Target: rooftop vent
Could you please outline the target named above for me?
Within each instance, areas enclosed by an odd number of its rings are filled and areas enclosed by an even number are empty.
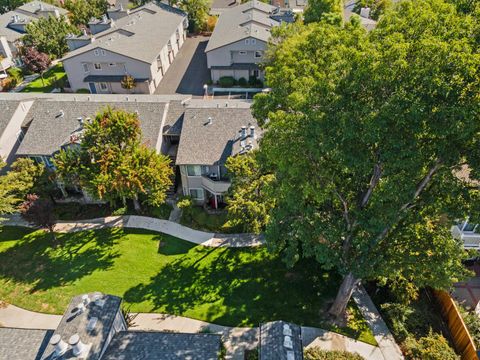
[[[77,118],[77,120],[79,123],[80,127],[82,127],[84,122],[83,117],[81,117],[81,116]]]
[[[78,334],[75,334],[71,336],[68,342],[71,347],[72,345],[72,351],[74,356],[79,357],[86,349],[87,348],[85,344],[82,343]]]
[[[77,309],[78,313],[79,314],[83,313],[86,309],[85,305],[82,301],[82,303],[80,303],[77,305]]]
[[[65,114],[63,110],[60,110],[56,117],[58,118],[59,117],[64,117]]]
[[[289,350],[287,352],[287,360],[295,360],[295,356],[293,351]]]
[[[255,126],[250,126],[250,137],[253,139],[257,138],[256,137],[255,130]],[[286,323],[284,326],[284,332],[285,330],[285,326],[289,327]]]
[[[97,317],[92,317],[87,324],[86,328],[89,332],[94,330],[97,323],[98,319]]]
[[[55,357],[58,357],[62,355],[66,352],[68,348],[68,344],[62,340],[60,334],[56,334],[51,337],[49,343],[55,347]]]
[[[213,123],[213,121],[212,116],[211,118],[209,115],[208,120],[206,124],[207,125],[212,125]]]
[[[284,324],[283,327],[283,335],[286,336],[292,336],[292,332],[290,326],[288,324]]]
[[[82,296],[82,303],[86,306],[90,303],[90,299],[88,295],[89,294],[86,294]],[[83,120],[82,121],[83,123]]]
[[[242,126],[241,129],[241,138],[244,139],[245,139],[247,135],[247,131],[246,126]]]
[[[288,349],[293,349],[293,345],[292,340],[290,336],[285,336],[284,339],[284,347]]]

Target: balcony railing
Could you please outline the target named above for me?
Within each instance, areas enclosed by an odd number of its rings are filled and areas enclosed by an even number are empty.
[[[456,239],[457,239],[463,242],[464,248],[469,249],[479,249],[480,251],[480,234],[473,231],[468,231],[462,230],[462,225],[454,225],[451,229],[452,236]]]
[[[231,184],[229,181],[223,180],[218,180],[206,176],[202,176],[202,186],[207,190],[213,193],[218,194],[222,194],[228,191],[229,188]]]

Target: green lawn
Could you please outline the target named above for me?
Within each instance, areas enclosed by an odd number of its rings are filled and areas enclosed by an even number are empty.
[[[62,204],[60,203],[55,205],[54,211],[57,217],[57,219],[67,221],[84,220],[117,215],[138,215],[154,217],[162,219],[168,219],[172,208],[171,206],[165,203],[157,207],[151,206],[145,206],[142,208],[143,212],[137,214],[134,209],[130,207],[113,210],[106,204],[100,205],[89,204],[67,203]]]
[[[209,214],[202,208],[198,206],[194,206],[187,211],[183,211],[180,223],[185,226],[199,230],[210,232],[225,233],[239,233],[243,232],[241,227],[233,224],[227,218],[227,213],[213,214]]]
[[[315,262],[304,262],[289,270],[279,259],[262,248],[243,249],[211,248],[199,246],[162,234],[136,230],[108,229],[57,235],[60,246],[52,248],[52,237],[44,232],[15,227],[0,228],[0,299],[31,310],[62,314],[72,296],[91,291],[100,291],[121,296],[133,312],[158,312],[185,316],[229,326],[255,326],[264,321],[281,319],[305,325],[329,328],[370,343],[375,343],[372,334],[354,306],[351,306],[349,326],[339,329],[331,327],[324,316],[327,303],[335,294],[339,281],[338,276],[322,271]]]
[[[37,78],[37,79],[26,86],[21,92],[34,92],[47,93],[51,92],[54,88],[53,79],[60,80],[67,80],[66,74],[62,64],[60,63],[44,73],[43,78],[43,83],[41,77]]]

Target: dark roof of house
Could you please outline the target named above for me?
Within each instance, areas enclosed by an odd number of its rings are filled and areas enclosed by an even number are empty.
[[[303,360],[303,350],[301,338],[301,328],[300,326],[282,321],[275,321],[262,324],[260,327],[260,360]]]
[[[0,327],[0,359],[11,360],[39,360],[49,341],[53,333],[53,330],[38,330],[30,329],[4,328]]]
[[[82,303],[82,296],[77,296],[72,299],[58,326],[53,335],[57,334],[67,343],[72,335],[78,334],[83,344],[90,346],[88,357],[89,360],[95,360],[99,359],[112,329],[115,318],[120,309],[122,298],[111,295],[105,295],[98,293],[90,293],[88,296],[91,301],[83,312],[78,311],[77,306]],[[53,360],[76,359],[71,350],[69,350],[62,356],[56,358],[53,345],[49,343],[41,359],[44,360]],[[93,329],[89,328],[90,322],[93,317],[97,319]],[[93,301],[96,294],[100,296],[99,301]]]
[[[118,19],[110,29],[95,34],[95,41],[87,45],[72,51],[65,56],[64,60],[71,58],[97,48],[100,48],[133,58],[150,64],[154,61],[162,49],[168,42],[176,30],[186,17],[186,14],[179,9],[159,2],[151,2],[143,6],[135,9],[130,12],[128,16]]]
[[[13,115],[17,109],[20,103],[20,101],[5,100],[0,100],[0,136],[2,135],[13,116]]]
[[[257,122],[252,115],[249,103],[222,101],[217,102],[211,101],[199,102],[192,101],[185,110],[182,131],[176,161],[176,165],[220,165],[225,163],[228,157],[241,152],[241,145],[247,145],[250,140],[253,149],[257,144],[257,139],[261,134],[261,129],[258,127]],[[256,138],[241,139],[241,127],[246,125],[248,134],[250,131],[249,126],[255,126]],[[209,124],[209,118],[211,118],[211,124]]]
[[[161,123],[165,108],[165,102],[108,102],[60,100],[37,99],[28,112],[25,122],[32,122],[16,154],[26,156],[43,155],[50,156],[70,142],[70,136],[80,130],[79,117],[85,119],[89,117],[93,118],[97,112],[109,106],[116,109],[122,109],[131,112],[138,112],[143,140],[148,146],[155,148],[161,131]]]
[[[181,132],[182,128],[185,109],[185,105],[182,104],[182,101],[171,101],[169,104],[167,114],[164,125],[163,130],[164,135],[175,135],[179,136]]]
[[[205,360],[217,360],[220,349],[221,336],[214,334],[193,334],[152,332],[134,331],[123,331],[116,334],[113,339],[102,360]]]

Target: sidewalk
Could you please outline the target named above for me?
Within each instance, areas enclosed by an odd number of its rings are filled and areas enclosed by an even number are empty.
[[[369,296],[361,284],[355,290],[352,296],[357,305],[372,331],[377,342],[384,359],[387,360],[395,360],[404,359],[401,351],[389,330]]]
[[[221,234],[209,233],[192,229],[174,222],[167,220],[142,216],[130,215],[132,216],[116,216],[86,220],[77,222],[59,221],[55,227],[55,231],[60,232],[73,232],[87,230],[116,227],[135,228],[149,230],[164,233],[190,242],[209,247],[233,247],[235,248],[260,246],[264,244],[263,236],[252,234]],[[28,223],[21,218],[19,214],[15,214],[2,221],[3,225],[31,227]]]

